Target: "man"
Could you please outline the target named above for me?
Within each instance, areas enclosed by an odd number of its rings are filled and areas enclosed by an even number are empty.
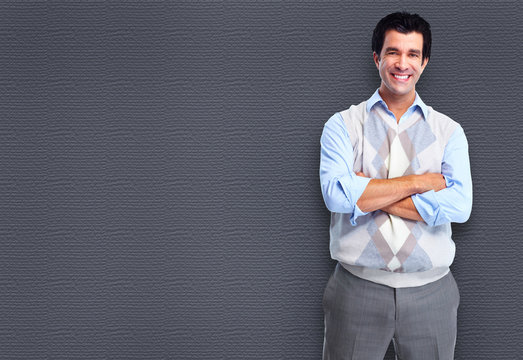
[[[372,37],[373,56],[382,84],[368,100],[332,116],[325,125],[321,139],[320,181],[325,204],[331,212],[330,239],[331,256],[338,262],[324,292],[325,331],[323,359],[383,359],[392,338],[398,360],[453,359],[456,336],[456,319],[459,302],[459,291],[449,268],[454,258],[455,246],[451,238],[451,222],[465,222],[469,217],[472,204],[472,186],[466,137],[460,125],[448,117],[425,105],[415,90],[415,85],[430,59],[431,33],[429,24],[418,15],[401,12],[388,15],[377,24]]]

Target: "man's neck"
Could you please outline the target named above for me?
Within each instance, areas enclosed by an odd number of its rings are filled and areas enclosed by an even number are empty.
[[[398,123],[401,117],[413,103],[416,95],[414,89],[411,93],[404,95],[398,95],[392,94],[386,91],[383,91],[380,87],[379,94],[386,104],[389,109],[395,116]]]

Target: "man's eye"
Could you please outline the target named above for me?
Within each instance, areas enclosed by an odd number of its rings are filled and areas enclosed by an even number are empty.
[[[420,56],[417,54],[410,54],[411,57],[416,57],[416,58]]]

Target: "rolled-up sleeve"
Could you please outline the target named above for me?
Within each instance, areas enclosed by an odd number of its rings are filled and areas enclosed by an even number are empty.
[[[336,113],[325,123],[322,135],[320,141],[321,146],[320,165],[320,179],[322,194],[326,207],[332,212],[352,214],[351,219],[351,224],[356,226],[356,219],[360,216],[369,214],[360,210],[356,204],[364,191],[371,178],[357,176],[353,170],[354,157],[350,138],[340,113]]]
[[[470,216],[472,205],[472,183],[468,150],[468,143],[464,132],[461,126],[458,126],[451,136],[445,148],[442,164],[442,173],[446,181],[446,188],[436,192],[432,190],[421,194],[416,194],[411,197],[415,206],[423,220],[430,226],[435,226],[450,222],[455,222],[462,223],[467,221]]]

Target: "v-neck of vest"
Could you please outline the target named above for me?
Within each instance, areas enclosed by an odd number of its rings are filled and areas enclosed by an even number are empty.
[[[398,122],[395,116],[391,116],[383,106],[375,106],[371,108],[371,112],[374,108],[378,115],[390,128],[394,129],[398,133],[402,132],[410,127],[420,120],[423,120],[423,114],[418,111],[414,111],[408,118]]]

